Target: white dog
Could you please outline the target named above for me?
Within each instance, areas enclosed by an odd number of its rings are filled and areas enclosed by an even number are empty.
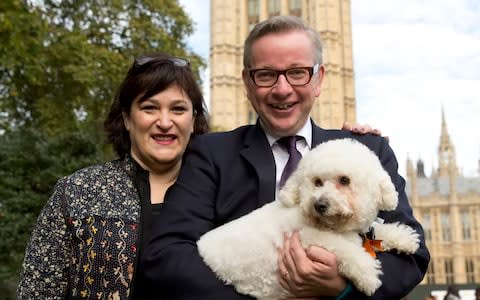
[[[364,233],[374,224],[376,239],[382,240],[382,246],[385,251],[394,250],[412,254],[417,250],[419,241],[418,234],[410,227],[398,223],[390,224],[374,223],[379,210],[393,210],[397,207],[398,196],[389,176],[374,153],[364,145],[351,139],[341,139],[324,142],[305,155],[294,172],[279,193],[279,199],[256,210],[247,215],[215,229],[203,235],[197,243],[199,252],[206,263],[225,283],[234,285],[238,292],[262,299],[279,299],[291,296],[278,282],[277,247],[281,247],[283,242],[283,233],[288,233],[298,230],[304,248],[314,245],[320,246],[336,254],[339,273],[352,282],[357,289],[370,296],[382,284],[378,276],[382,274],[380,261],[371,256],[362,246],[362,239],[359,234]]]

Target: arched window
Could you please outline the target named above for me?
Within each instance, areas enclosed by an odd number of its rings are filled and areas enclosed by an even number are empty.
[[[461,214],[462,230],[462,234],[463,240],[471,240],[471,223],[470,216],[468,210],[464,210]]]
[[[442,236],[442,240],[445,242],[447,242],[451,241],[451,230],[449,214],[445,212],[442,212],[441,217]]]
[[[432,224],[431,215],[427,212],[423,214],[422,219],[422,223],[421,221],[425,234],[425,239],[431,241],[432,239]]]

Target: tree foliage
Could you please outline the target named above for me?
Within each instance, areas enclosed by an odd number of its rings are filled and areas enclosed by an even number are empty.
[[[35,6],[19,0],[7,0],[0,4],[2,9],[0,41],[1,42],[0,59],[6,62],[2,68],[0,78],[0,110],[3,114],[3,129],[9,129],[13,125],[41,126],[43,130],[54,131],[66,123],[78,121],[78,114],[86,117],[88,121],[98,122],[102,120],[119,82],[135,55],[160,50],[176,55],[189,58],[196,69],[203,66],[202,58],[187,49],[185,39],[193,30],[191,22],[176,1],[168,0],[123,1],[119,0],[103,1],[55,0],[45,0]]]
[[[111,157],[111,151],[104,145],[101,126],[119,84],[135,56],[156,51],[162,51],[189,59],[197,75],[204,66],[202,58],[186,47],[186,38],[194,32],[192,22],[177,1],[171,0],[2,0],[0,5],[0,102],[0,291],[11,288],[11,283],[15,281],[23,255],[25,245],[39,211],[48,198],[54,183],[58,178],[86,165]]]

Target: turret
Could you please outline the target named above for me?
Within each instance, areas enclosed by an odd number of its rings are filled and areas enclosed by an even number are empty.
[[[424,168],[424,164],[422,160],[420,158],[417,162],[417,177],[420,178],[424,178],[426,177]]]
[[[410,190],[409,201],[411,206],[414,206],[417,201],[418,197],[417,184],[417,173],[416,173],[411,160],[407,155],[406,167],[407,175],[407,179],[410,184]]]

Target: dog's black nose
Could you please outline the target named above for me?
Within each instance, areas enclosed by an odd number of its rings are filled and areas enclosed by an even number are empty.
[[[317,212],[321,214],[325,212],[328,209],[329,205],[327,200],[322,198],[321,198],[314,203],[314,208]]]

